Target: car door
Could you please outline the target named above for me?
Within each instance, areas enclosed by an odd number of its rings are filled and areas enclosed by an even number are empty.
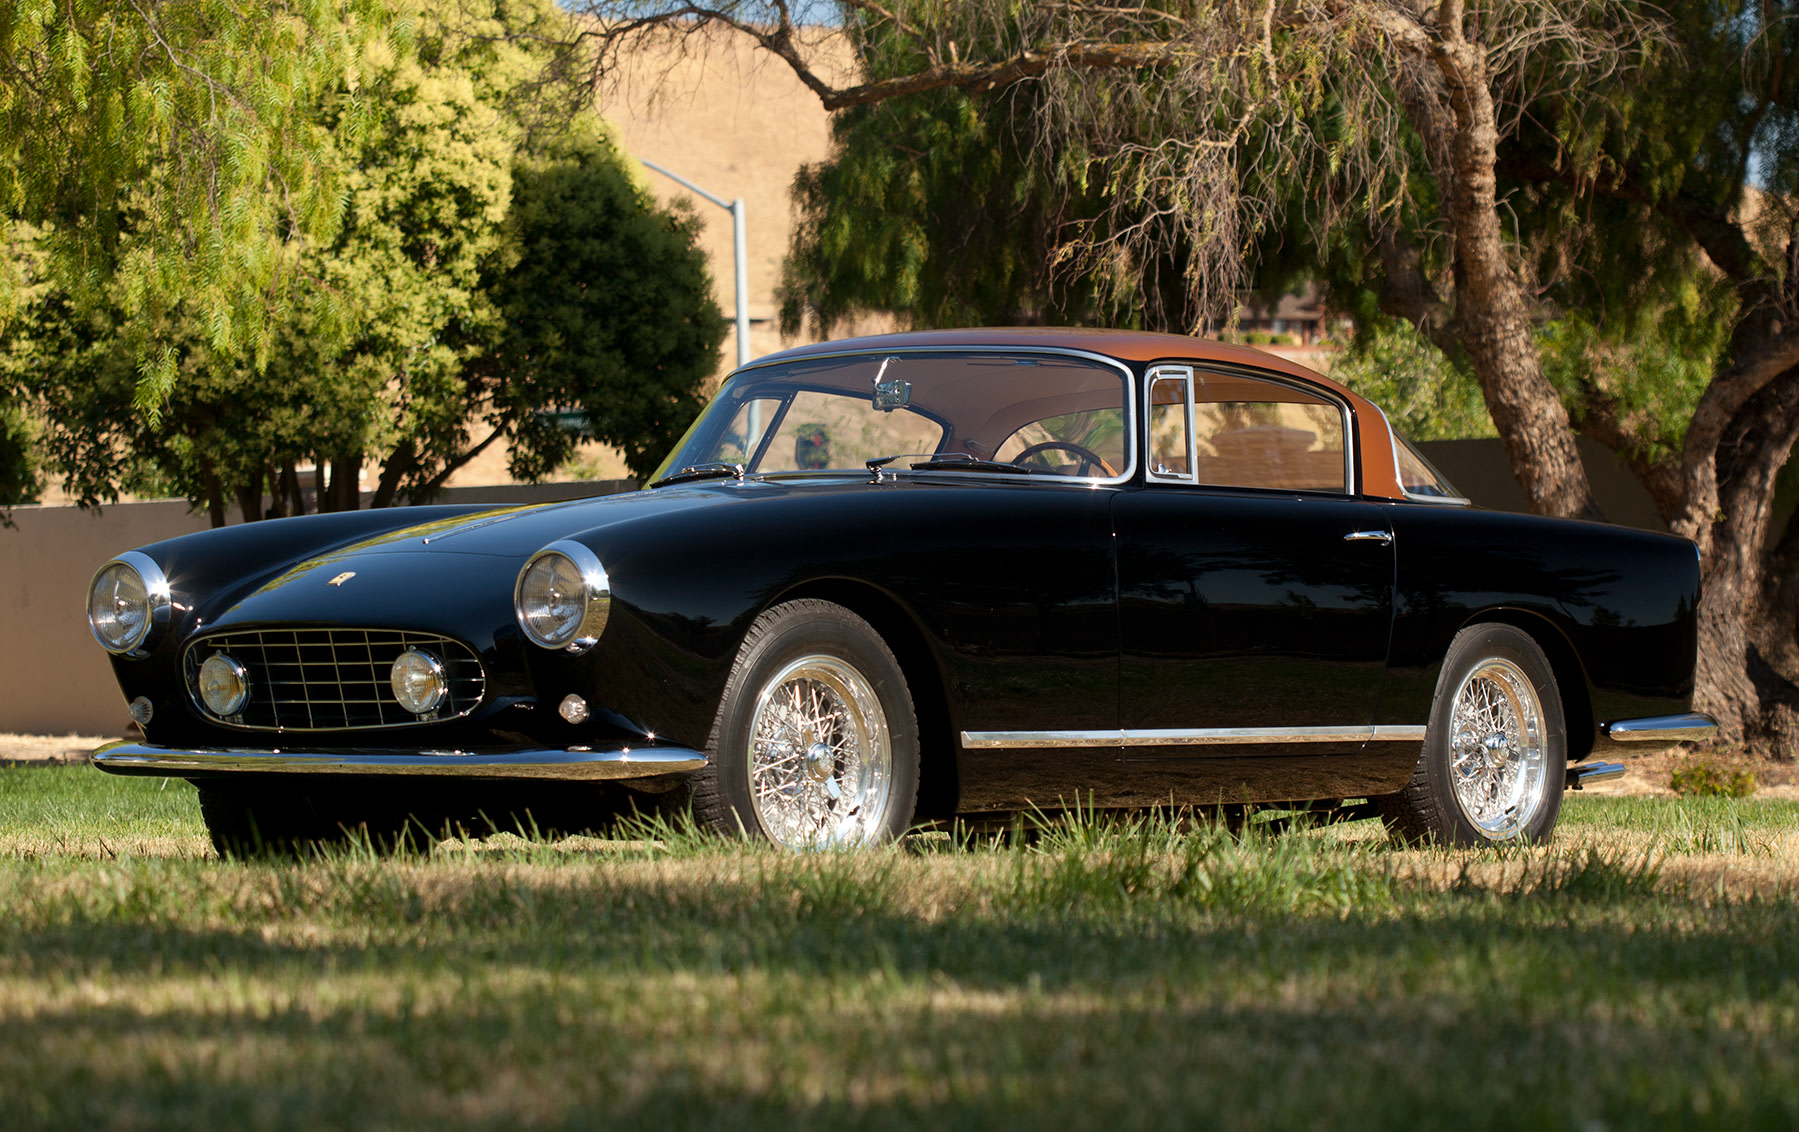
[[[1382,508],[1353,496],[1352,425],[1348,408],[1323,390],[1257,371],[1165,365],[1152,368],[1144,380],[1149,442],[1147,483],[1114,498],[1120,628],[1120,720],[1126,765],[1117,802],[1270,800],[1335,795],[1351,765],[1340,761],[1325,774],[1317,756],[1354,757],[1371,737],[1390,637],[1395,569],[1393,538]]]

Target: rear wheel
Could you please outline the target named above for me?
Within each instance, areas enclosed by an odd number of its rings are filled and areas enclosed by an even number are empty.
[[[691,783],[694,815],[701,824],[724,834],[758,836],[787,848],[846,847],[891,841],[909,828],[920,778],[918,726],[906,678],[892,653],[870,625],[848,609],[820,600],[796,600],[771,608],[750,628],[733,667],[709,743],[711,761]]]
[[[1558,819],[1567,766],[1565,725],[1560,693],[1547,659],[1531,637],[1511,625],[1489,624],[1468,627],[1451,642],[1438,683],[1424,745],[1412,781],[1402,793],[1379,800],[1388,831],[1404,841],[1429,841],[1461,846],[1508,842],[1538,843],[1548,839]]]

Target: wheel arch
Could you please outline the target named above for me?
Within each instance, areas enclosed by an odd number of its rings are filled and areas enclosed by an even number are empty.
[[[1545,654],[1557,683],[1567,734],[1567,753],[1570,763],[1585,758],[1592,750],[1596,737],[1591,687],[1585,667],[1572,643],[1553,620],[1535,611],[1513,607],[1492,607],[1473,614],[1458,628],[1458,632],[1481,624],[1506,624],[1527,634]]]
[[[948,819],[956,813],[959,794],[959,775],[945,679],[929,647],[923,628],[901,601],[883,589],[861,581],[840,578],[814,579],[782,592],[769,606],[804,598],[827,601],[846,608],[869,623],[893,653],[907,679],[919,725],[920,745],[920,777],[915,817],[924,820]]]

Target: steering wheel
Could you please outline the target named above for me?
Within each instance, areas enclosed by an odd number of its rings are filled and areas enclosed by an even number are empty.
[[[1083,446],[1071,441],[1051,440],[1030,445],[1010,462],[1022,467],[1031,456],[1048,451],[1064,451],[1076,456],[1080,461],[1076,475],[1087,475],[1091,467],[1096,466],[1104,471],[1108,477],[1114,477],[1118,474],[1102,457]]]

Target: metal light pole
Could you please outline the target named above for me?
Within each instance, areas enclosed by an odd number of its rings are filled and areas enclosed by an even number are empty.
[[[746,206],[742,197],[728,202],[668,169],[648,160],[642,160],[645,166],[666,176],[732,214],[734,232],[737,360],[738,369],[746,366],[750,359],[747,269]]]

